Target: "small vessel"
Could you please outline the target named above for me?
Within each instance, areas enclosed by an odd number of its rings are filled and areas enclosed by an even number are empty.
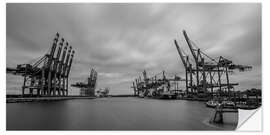
[[[236,107],[234,102],[230,101],[222,101],[222,104],[224,108],[235,108]]]
[[[223,101],[222,100],[221,104],[223,107],[224,108],[235,108],[235,103],[231,101],[227,100]],[[205,103],[207,107],[215,108],[219,103],[217,100],[209,100],[209,101]]]
[[[214,108],[218,105],[218,101],[214,100],[210,100],[205,103],[207,107]]]
[[[175,99],[177,95],[176,95],[170,91],[165,91],[161,93],[160,96],[161,99]]]

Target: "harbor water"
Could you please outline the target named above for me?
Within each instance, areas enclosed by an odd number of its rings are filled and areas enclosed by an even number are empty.
[[[237,125],[238,114],[236,113],[224,114],[224,124],[214,124],[209,122],[214,113],[214,109],[205,107],[205,102],[181,100],[163,100],[142,98],[130,97],[114,97],[112,98],[82,99],[65,100],[61,101],[43,102],[10,103],[7,103],[7,122],[7,130],[234,130]]]

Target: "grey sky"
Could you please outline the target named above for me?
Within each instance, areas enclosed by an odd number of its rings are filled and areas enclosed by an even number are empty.
[[[52,39],[57,31],[72,45],[76,52],[74,58],[74,62],[71,70],[70,79],[71,83],[84,80],[89,74],[90,67],[94,67],[98,72],[98,88],[110,87],[113,94],[120,94],[133,93],[130,87],[132,81],[136,77],[145,69],[152,74],[160,72],[164,70],[171,74],[178,74],[184,78],[184,69],[172,40],[177,39],[181,46],[186,52],[190,53],[181,31],[185,29],[192,40],[205,52],[209,55],[216,58],[221,55],[234,61],[235,63],[253,66],[253,70],[248,72],[239,73],[236,71],[232,76],[230,80],[241,83],[237,89],[256,88],[261,88],[261,4],[7,4],[7,67],[14,67],[18,64],[28,62],[45,54],[51,45]],[[7,93],[14,93],[20,89],[22,78],[9,75],[7,75]],[[78,93],[77,89],[71,88],[74,93]]]

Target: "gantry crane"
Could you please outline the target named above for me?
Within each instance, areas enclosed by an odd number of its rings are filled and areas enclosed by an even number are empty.
[[[173,91],[176,93],[181,90],[178,89],[178,82],[181,81],[185,81],[185,79],[183,79],[180,77],[175,75],[173,78],[170,78],[166,77],[165,72],[166,71],[163,71],[151,77],[148,77],[146,72],[145,69],[142,73],[143,75],[143,79],[142,81],[141,77],[134,79],[136,80],[132,83],[132,87],[134,91],[134,95],[137,96],[145,97],[146,96],[156,97],[162,94],[162,92],[167,91],[172,91],[171,83],[172,81],[175,86]],[[156,76],[161,75],[160,79]]]
[[[97,83],[97,72],[92,68],[90,71],[90,76],[83,82],[76,82],[75,84],[71,84],[72,87],[76,87],[81,89],[80,94],[82,96],[95,96],[95,91]]]
[[[252,68],[251,66],[239,65],[234,64],[232,61],[225,58],[221,56],[217,60],[205,54],[200,48],[196,48],[195,43],[190,40],[185,30],[183,30],[183,34],[195,62],[195,67],[192,67],[192,65],[189,60],[189,56],[184,56],[176,40],[174,40],[176,47],[181,59],[186,71],[186,89],[187,93],[189,87],[193,92],[195,89],[195,94],[200,94],[205,96],[209,95],[209,88],[211,92],[213,95],[213,90],[214,88],[218,88],[219,92],[218,93],[220,94],[225,91],[227,92],[227,95],[230,95],[231,88],[232,90],[235,85],[238,85],[238,83],[230,83],[229,76],[228,72],[229,73],[234,71],[233,70],[237,69],[240,71],[244,71],[249,70]],[[196,85],[193,85],[193,75],[191,74],[194,74],[196,79]],[[226,82],[221,81],[226,79]],[[188,80],[188,74],[190,75]],[[190,83],[187,83],[189,79]]]
[[[20,75],[24,77],[22,89],[22,96],[26,95],[26,91],[28,88],[29,92],[27,95],[34,96],[68,96],[68,79],[73,59],[75,52],[70,45],[68,52],[67,53],[67,49],[69,45],[67,41],[62,37],[59,43],[59,33],[57,33],[54,39],[51,47],[49,52],[42,57],[31,63],[24,64],[20,64],[15,68],[7,68],[7,73],[11,73],[15,75]],[[66,46],[62,50],[64,42]],[[56,51],[57,49],[57,53],[55,53]]]

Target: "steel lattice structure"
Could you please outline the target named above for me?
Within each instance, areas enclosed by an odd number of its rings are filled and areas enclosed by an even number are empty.
[[[132,83],[132,87],[134,91],[134,95],[137,96],[143,97],[147,96],[154,97],[159,96],[165,92],[169,92],[169,91],[175,94],[178,94],[180,90],[178,86],[178,83],[185,80],[180,77],[175,75],[174,77],[170,78],[166,77],[166,75],[165,71],[163,71],[151,77],[148,77],[146,72],[145,70],[142,72],[143,78],[142,80],[140,75],[137,79],[136,77],[135,81]],[[159,77],[157,76],[162,75]],[[174,86],[174,87],[172,86],[173,84]]]
[[[49,52],[42,57],[36,61],[32,63],[22,64],[17,65],[16,69],[7,68],[7,73],[10,73],[23,76],[24,78],[22,89],[22,96],[28,95],[33,96],[68,96],[68,80],[75,51],[73,50],[71,45],[70,47],[68,43],[63,37],[59,42],[60,36],[58,32],[54,39],[51,47]],[[29,91],[27,95],[27,90]]]
[[[206,97],[210,95],[214,96],[214,91],[218,91],[216,93],[225,95],[229,96],[233,87],[239,84],[237,83],[231,83],[229,77],[229,73],[233,73],[233,70],[237,69],[240,71],[244,71],[249,70],[252,68],[251,66],[239,65],[234,64],[232,61],[225,58],[221,56],[216,60],[202,52],[200,48],[196,48],[195,43],[191,41],[187,34],[185,30],[183,30],[183,34],[192,55],[194,62],[191,62],[191,60],[188,55],[184,55],[182,50],[180,48],[177,41],[175,39],[174,41],[175,45],[180,56],[180,57],[185,69],[186,79],[186,91],[188,94],[195,95],[203,97]]]

